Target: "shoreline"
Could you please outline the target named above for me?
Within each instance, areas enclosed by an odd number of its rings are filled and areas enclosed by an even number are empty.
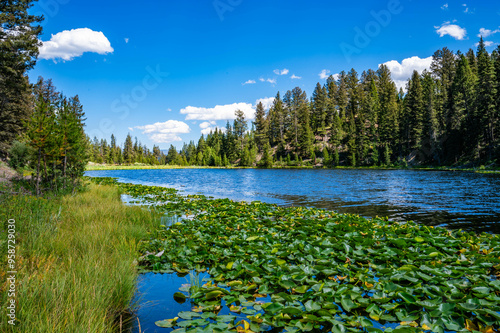
[[[271,168],[251,167],[230,166],[226,167],[220,166],[187,166],[165,165],[120,165],[98,164],[86,165],[85,171],[99,171],[122,170],[160,170],[183,169],[267,169],[271,170],[276,169],[280,170],[287,169],[291,169],[295,170],[300,169],[308,170],[312,169],[337,170],[399,170],[422,171],[432,171],[455,172],[471,172],[481,174],[500,174],[500,169],[465,168],[441,167],[356,167],[342,166],[330,168],[319,166],[279,166]]]
[[[135,309],[134,296],[137,289],[139,244],[158,228],[161,220],[157,214],[144,209],[123,204],[120,197],[122,190],[116,186],[101,186],[89,183],[86,189],[73,195],[45,198],[25,194],[13,195],[0,195],[2,206],[0,213],[1,219],[15,221],[16,229],[16,311],[15,326],[7,323],[7,319],[0,321],[0,332],[32,331],[35,326],[38,332],[95,332],[126,331],[131,319],[130,314]],[[3,269],[0,273],[3,281],[0,285],[0,303],[5,309],[9,301]],[[2,238],[0,248],[6,254],[7,243]],[[1,231],[5,235],[6,227],[2,224]],[[1,262],[7,268],[6,257]]]

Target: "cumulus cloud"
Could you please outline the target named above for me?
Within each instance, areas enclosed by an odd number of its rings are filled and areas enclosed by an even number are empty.
[[[448,35],[458,40],[462,40],[466,37],[467,33],[466,29],[462,28],[459,26],[448,21],[449,22],[445,22],[440,26],[435,26],[436,32],[442,37],[446,35]]]
[[[405,89],[407,80],[410,78],[414,70],[420,73],[425,69],[429,69],[432,62],[432,57],[423,58],[419,58],[417,55],[413,57],[407,58],[400,63],[396,60],[392,60],[384,63],[388,68],[391,71],[392,77],[398,89],[401,88]]]
[[[242,84],[245,85],[250,84],[254,84],[257,82],[254,80],[247,80],[247,81]]]
[[[329,76],[331,72],[330,70],[324,69],[318,74],[321,80],[322,79],[327,79]]]
[[[207,122],[203,122],[198,126],[202,129],[205,129],[211,127],[212,125],[216,125],[216,122],[214,121],[209,121],[211,122],[205,121]]]
[[[129,42],[129,38],[124,38],[126,44],[127,43]]]
[[[485,48],[486,47],[488,47],[497,45],[499,44],[492,42],[494,41],[484,41]],[[479,46],[479,42],[474,44],[476,45],[474,46],[478,47]]]
[[[136,126],[133,128],[137,129],[142,130],[142,133],[147,135],[153,142],[158,143],[167,143],[177,141],[182,141],[178,134],[186,134],[190,132],[189,125],[181,121],[171,120],[167,121],[162,123],[158,122],[152,125]]]
[[[207,122],[202,122],[199,126],[201,130],[201,134],[207,135],[214,132],[219,127],[215,126],[217,125],[215,121],[209,121],[211,122],[205,121]],[[223,128],[218,129],[221,130],[224,132],[227,129]]]
[[[294,73],[291,77],[291,79],[302,79],[302,77],[298,76],[297,77]]]
[[[277,82],[277,80],[275,79],[268,78],[266,81],[272,84],[276,84]]]
[[[42,42],[43,44],[40,48],[40,52],[39,57],[43,59],[60,59],[68,61],[80,56],[86,52],[91,52],[101,54],[103,55],[114,51],[109,41],[102,32],[94,31],[87,28],[78,28],[80,29],[66,30],[51,36],[49,41]]]
[[[204,121],[199,125],[202,130],[210,129],[214,130],[216,127],[216,121],[221,120],[233,120],[236,118],[235,111],[239,109],[239,110],[243,111],[247,120],[253,120],[255,116],[256,105],[261,101],[265,110],[268,110],[272,105],[274,101],[275,97],[266,97],[255,100],[255,105],[248,103],[242,103],[244,102],[222,105],[216,105],[215,107],[211,108],[188,106],[180,110],[180,113],[186,115],[186,120],[197,120]]]
[[[233,104],[219,105],[214,106],[216,107],[211,108],[188,106],[180,110],[180,113],[186,115],[186,120],[203,120],[207,121],[214,120],[232,120],[236,118],[234,113],[238,109],[244,112],[246,119],[253,119],[255,116],[255,111],[251,103],[233,103]]]
[[[265,97],[267,98],[262,98],[257,100],[256,102],[256,106],[260,101],[263,105],[265,110],[268,110],[272,106],[275,99],[274,97]]]
[[[490,36],[499,32],[500,32],[500,29],[492,30],[487,29],[483,28],[480,28],[479,33],[477,36],[477,37],[481,37],[486,38]]]
[[[448,3],[446,3],[440,8],[443,10],[447,10],[449,6]]]
[[[275,74],[280,75],[287,75],[289,73],[289,69],[285,68],[281,70],[277,69],[273,71]]]

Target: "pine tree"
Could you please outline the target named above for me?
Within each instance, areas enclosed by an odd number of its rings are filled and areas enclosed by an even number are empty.
[[[41,194],[40,182],[41,184],[41,173],[42,161],[44,164],[44,170],[45,178],[47,178],[47,167],[46,158],[50,153],[53,148],[52,143],[53,132],[56,126],[55,117],[56,118],[54,100],[58,97],[51,80],[46,81],[40,77],[35,87],[35,106],[28,122],[26,136],[29,144],[33,149],[35,153],[33,157],[32,165],[36,166],[36,171],[35,186],[37,195]]]
[[[326,128],[328,108],[328,99],[327,92],[326,88],[317,83],[316,87],[313,93],[311,100],[312,104],[311,111],[311,126],[313,133],[321,136],[325,136],[326,132]]]
[[[300,152],[301,146],[299,143],[299,137],[300,127],[305,124],[301,124],[301,117],[300,113],[302,113],[302,118],[306,112],[309,113],[307,98],[306,94],[301,88],[297,87],[291,91],[287,91],[283,100],[285,104],[285,108],[287,116],[287,126],[286,137],[288,142],[294,150],[296,154]]]
[[[281,98],[280,93],[278,92],[269,111],[268,117],[269,131],[268,133],[269,137],[269,141],[271,145],[277,145],[284,142],[285,138],[285,112],[283,102]]]
[[[85,148],[85,144],[86,138],[84,130],[85,122],[84,113],[82,104],[80,102],[78,95],[76,95],[68,100],[68,104],[67,125],[68,131],[65,138],[67,145],[64,150],[63,171],[63,176],[69,176],[74,181],[82,177],[84,173],[86,164],[87,164],[89,157]]]
[[[336,103],[338,107],[338,110],[340,118],[342,119],[346,118],[347,114],[347,108],[349,100],[348,94],[347,79],[346,73],[342,70],[339,75],[338,86],[336,98]]]
[[[327,92],[327,114],[325,123],[326,129],[331,128],[334,118],[336,113],[338,113],[336,100],[337,92],[338,86],[337,88],[337,83],[333,75],[330,75],[327,80],[326,86]],[[328,133],[326,130],[325,137]],[[326,136],[324,140],[326,142]]]
[[[263,150],[263,156],[261,162],[261,166],[265,168],[272,168],[273,164],[273,160],[271,148],[269,144],[270,143],[265,143]]]
[[[0,2],[0,157],[7,155],[8,148],[15,138],[21,134],[25,128],[25,123],[30,117],[32,104],[30,87],[26,72],[35,66],[38,51],[39,41],[38,37],[43,29],[37,24],[42,21],[42,17],[28,14],[28,10],[32,7],[35,0],[6,0]]]
[[[244,149],[246,141],[245,138],[245,132],[247,131],[248,127],[247,121],[243,112],[243,111],[239,110],[239,109],[235,111],[236,120],[235,118],[233,125],[234,133],[236,140],[238,143],[239,151],[239,155],[241,159],[243,152],[244,154]]]
[[[476,104],[478,117],[481,117],[481,128],[483,132],[483,140],[486,147],[487,159],[492,160],[494,149],[496,128],[499,116],[495,100],[497,96],[496,87],[496,81],[493,63],[485,48],[484,42],[481,36],[478,48],[477,55],[478,76]]]
[[[406,153],[409,153],[413,151],[419,151],[422,147],[422,142],[421,144],[423,129],[424,105],[422,85],[420,76],[417,71],[414,71],[410,80],[409,83],[408,91],[405,102],[405,115],[407,119],[404,124],[409,127],[406,129],[407,135],[407,149]]]
[[[262,102],[258,102],[256,109],[255,128],[255,140],[256,144],[260,151],[262,151],[265,145],[265,144],[269,142],[268,137],[268,124],[266,118],[266,113]]]
[[[367,145],[369,145],[370,155],[370,160],[369,164],[374,165],[378,164],[378,150],[379,136],[377,131],[380,108],[380,102],[377,88],[375,72],[372,76],[369,77],[369,85],[364,104],[363,108],[363,112],[366,118],[368,129],[368,140]]]
[[[477,60],[473,49],[469,49],[466,55],[469,65],[474,76],[477,76]]]
[[[424,124],[422,136],[422,159],[426,162],[428,161],[434,164],[440,164],[440,154],[438,142],[439,126],[435,108],[436,98],[436,83],[430,72],[424,71],[422,74],[423,78],[422,83],[424,106],[424,115],[423,124]]]
[[[170,146],[167,153],[167,159],[166,157],[167,164],[174,165],[179,162],[178,159],[178,155],[179,155],[175,146],[171,145]]]
[[[448,163],[453,163],[458,162],[458,159],[464,150],[464,139],[474,133],[473,129],[469,134],[466,127],[467,119],[475,116],[474,106],[475,90],[476,80],[472,70],[469,65],[467,58],[463,55],[460,55],[458,61],[455,77],[451,89],[452,101],[448,116],[449,121],[447,130],[446,130],[448,138],[446,145]],[[477,136],[471,140],[477,142]]]
[[[312,149],[313,145],[314,138],[312,130],[310,124],[310,120],[308,104],[303,102],[299,107],[298,122],[298,150],[302,156],[306,157]]]
[[[350,166],[356,166],[356,127],[354,115],[351,110],[348,119],[347,138],[348,158]]]
[[[344,137],[343,124],[343,122],[338,112],[335,112],[333,121],[332,126],[330,141],[332,145],[334,150],[333,159],[334,166],[339,166],[340,159],[339,158],[339,151],[341,143]]]
[[[123,158],[125,163],[128,164],[132,164],[134,161],[134,152],[131,134],[129,132],[128,134],[125,141],[123,151]]]
[[[329,167],[330,167],[332,162],[330,156],[329,152],[327,147],[324,147],[322,152],[323,156],[323,166],[328,168]]]
[[[390,71],[386,65],[380,65],[378,72],[377,70],[378,80],[378,89],[380,101],[379,129],[380,137],[380,145],[384,153],[385,164],[390,164],[392,150],[399,145],[399,120],[397,100],[397,92],[395,84],[392,80]]]

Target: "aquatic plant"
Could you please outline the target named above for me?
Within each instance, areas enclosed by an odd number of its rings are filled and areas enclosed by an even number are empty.
[[[299,207],[281,207],[260,202],[237,202],[226,199],[212,199],[201,196],[181,196],[171,189],[128,184],[117,184],[128,193],[142,200],[155,210],[180,216],[185,214],[194,216],[157,231],[156,236],[142,242],[140,248],[143,253],[157,253],[164,250],[161,256],[144,255],[139,264],[152,271],[170,271],[185,274],[192,270],[208,270],[211,282],[190,291],[190,297],[196,306],[193,311],[179,313],[177,318],[156,322],[158,326],[176,328],[175,332],[211,332],[218,331],[259,332],[268,330],[294,332],[322,331],[342,332],[353,331],[378,332],[464,331],[495,332],[500,326],[500,281],[496,278],[500,273],[500,239],[498,235],[474,233],[378,219],[369,220],[355,215],[342,215],[319,209]],[[228,307],[231,312],[248,315],[245,321],[232,315],[217,315],[222,307]],[[113,179],[93,180],[102,183],[114,183]]]

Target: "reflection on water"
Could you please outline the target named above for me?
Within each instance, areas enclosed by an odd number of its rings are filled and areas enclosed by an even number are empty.
[[[370,217],[380,216],[399,221],[412,220],[434,226],[500,233],[500,176],[457,172],[437,172],[398,170],[387,171],[379,170],[313,170],[187,169],[185,170],[153,170],[97,171],[87,172],[87,176],[104,177],[118,177],[119,181],[176,188],[185,194],[194,194],[198,193],[219,198],[250,201],[256,200],[283,205],[297,205],[310,206]],[[155,327],[155,321],[175,317],[179,311],[190,311],[192,303],[177,304],[173,299],[173,294],[188,281],[185,277],[178,277],[173,274],[157,274],[150,273],[139,276],[138,293],[140,298],[137,316],[141,324],[141,332],[169,332],[173,330]],[[138,322],[133,320],[133,332],[139,332]],[[167,225],[175,221],[163,219],[162,223]]]
[[[452,172],[397,170],[332,170],[320,169],[316,170],[240,169],[174,169],[170,170],[130,170],[90,171],[85,175],[100,177],[118,177],[119,181],[177,188],[185,194],[198,193],[219,198],[227,198],[250,201],[256,200],[283,205],[303,205],[335,210],[341,213],[351,213],[369,217],[382,216],[399,221],[412,220],[429,225],[470,230],[500,233],[500,179],[499,175]]]

